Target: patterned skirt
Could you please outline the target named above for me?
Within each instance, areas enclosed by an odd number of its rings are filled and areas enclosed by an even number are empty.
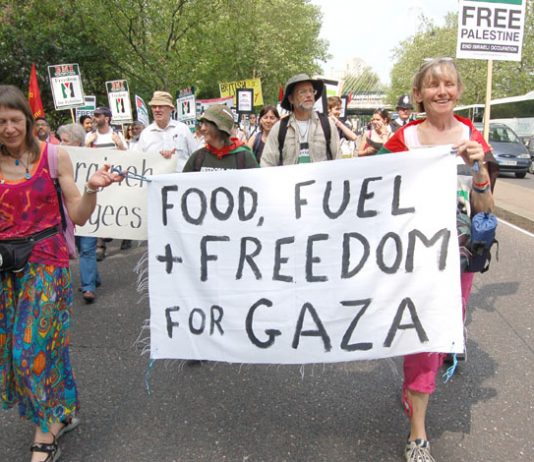
[[[77,391],[69,356],[69,328],[73,295],[69,268],[62,268],[51,265],[36,264],[29,262],[24,270],[18,273],[0,273],[0,394],[3,406],[6,410],[17,404],[20,416],[32,421],[47,433],[49,423],[61,422],[70,415],[74,415],[79,409]]]

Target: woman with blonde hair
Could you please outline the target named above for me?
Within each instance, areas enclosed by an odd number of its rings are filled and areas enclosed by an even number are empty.
[[[463,85],[455,64],[450,58],[438,58],[425,61],[413,78],[413,95],[419,112],[426,112],[426,118],[414,121],[396,131],[390,140],[386,142],[380,153],[401,152],[436,145],[453,145],[459,162],[457,189],[457,212],[461,218],[470,222],[470,218],[479,212],[491,212],[494,205],[492,192],[498,172],[498,168],[488,145],[469,119],[465,119],[455,115],[453,110],[462,93]],[[403,403],[410,420],[410,431],[405,450],[405,457],[407,462],[431,462],[435,460],[430,453],[425,421],[430,395],[434,392],[437,373],[447,355],[438,353],[420,353],[405,356],[404,363]],[[464,317],[475,273],[461,272],[461,290]]]

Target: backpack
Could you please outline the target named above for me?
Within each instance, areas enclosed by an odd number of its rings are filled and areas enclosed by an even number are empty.
[[[246,148],[241,147],[237,148],[236,153],[236,169],[246,169],[246,159],[245,161],[246,152],[251,152]],[[204,162],[206,153],[204,149],[201,149],[197,154],[194,161],[193,171],[199,172]]]
[[[328,118],[325,114],[317,112],[325,137],[326,144],[327,150],[327,160],[333,160],[330,144],[331,138],[331,129]],[[283,155],[282,153],[287,132],[287,129],[289,121],[289,117],[285,117],[280,120],[280,126],[278,135],[279,153],[279,166],[283,165]]]
[[[498,258],[498,242],[495,238],[497,225],[497,218],[493,213],[479,212],[471,219],[471,227],[470,248],[471,256],[468,263],[467,272],[486,272],[489,268],[491,260],[491,248],[496,242],[497,246],[497,260]]]
[[[57,145],[47,144],[48,154],[48,164],[50,172],[50,176],[54,183],[58,199],[60,215],[61,215],[61,228],[65,238],[70,258],[73,259],[77,256],[75,241],[74,230],[75,228],[73,223],[69,216],[66,208],[58,178],[58,149]]]

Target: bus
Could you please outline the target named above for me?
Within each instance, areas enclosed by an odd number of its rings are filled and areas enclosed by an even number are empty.
[[[510,127],[522,138],[528,138],[534,136],[534,90],[524,95],[491,100],[491,117],[490,122],[503,123]],[[485,104],[473,104],[475,105],[459,106],[454,110],[456,114],[470,119],[475,122],[483,122]]]

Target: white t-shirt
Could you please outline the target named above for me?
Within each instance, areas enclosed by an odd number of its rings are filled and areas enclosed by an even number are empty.
[[[112,138],[113,130],[109,128],[108,132],[103,134],[97,131],[97,136],[95,140],[90,147],[101,148],[109,148],[113,149],[117,147],[115,143]],[[121,132],[117,132],[118,136],[125,147],[127,146],[124,138]],[[86,141],[88,137],[94,135],[90,132],[86,134]]]
[[[146,152],[160,153],[160,151],[176,149],[177,163],[176,171],[181,172],[191,154],[197,149],[197,145],[190,130],[184,123],[171,119],[166,127],[162,129],[154,122],[141,132],[139,140],[134,149],[139,151]]]

